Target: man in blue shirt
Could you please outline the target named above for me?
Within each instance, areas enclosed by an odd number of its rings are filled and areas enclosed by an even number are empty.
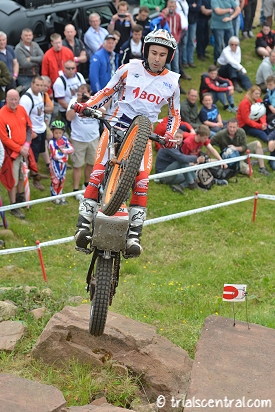
[[[95,13],[91,13],[89,16],[89,22],[90,26],[89,28],[84,35],[84,41],[89,58],[90,57],[102,47],[105,38],[108,34],[108,31],[104,28],[100,27],[101,21],[99,14]]]

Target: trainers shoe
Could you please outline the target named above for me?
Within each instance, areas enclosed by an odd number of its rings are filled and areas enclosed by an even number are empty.
[[[196,65],[193,63],[189,63],[189,67],[194,68],[196,68]]]
[[[225,109],[227,112],[228,112],[236,114],[238,109],[238,107],[234,107],[236,106],[232,107],[230,106]]]
[[[77,194],[76,196],[75,194],[75,199],[79,201],[80,201],[85,197],[81,194]]]
[[[192,80],[192,77],[184,72],[185,71],[181,70],[181,78],[187,80]]]
[[[35,178],[33,180],[33,186],[37,189],[41,191],[44,191],[45,189],[43,185],[41,183],[39,179]]]
[[[197,189],[198,187],[198,186],[197,182],[194,181],[193,183],[189,183],[187,187],[188,189],[193,190]]]
[[[228,185],[228,181],[224,179],[214,179],[216,180],[216,184],[220,186],[227,185]]]
[[[249,31],[248,33],[248,37],[253,38],[254,38],[254,35],[252,31]]]
[[[53,203],[57,205],[59,205],[61,200],[59,199],[56,199],[52,200],[52,204]]]
[[[60,201],[59,205],[68,205],[68,203],[65,198],[61,198],[63,199],[60,199]]]
[[[234,91],[239,92],[237,93],[242,93],[243,91],[241,87],[237,81],[235,79],[233,82],[234,87]]]
[[[17,208],[15,209],[11,209],[10,212],[14,217],[21,219],[25,219],[25,216],[20,209],[21,208]]]
[[[170,186],[173,192],[177,192],[181,194],[184,194],[184,192],[182,188],[178,185],[172,185]]]
[[[242,36],[242,40],[247,39],[248,39],[248,33],[245,31],[244,31]]]
[[[260,169],[259,167],[258,172],[264,175],[265,176],[269,176],[270,174],[266,168],[264,167],[261,168]]]

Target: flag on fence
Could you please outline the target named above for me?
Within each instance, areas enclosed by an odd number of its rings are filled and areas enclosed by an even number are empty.
[[[30,201],[30,189],[28,175],[30,170],[28,168],[27,164],[25,160],[24,159],[22,165],[22,169],[24,180],[24,187],[25,197],[25,201]],[[26,207],[29,208],[29,206]]]
[[[223,301],[232,302],[244,302],[247,294],[246,289],[247,285],[237,284],[224,284],[223,295]]]

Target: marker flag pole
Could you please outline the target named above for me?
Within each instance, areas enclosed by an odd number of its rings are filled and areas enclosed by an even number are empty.
[[[38,254],[39,258],[42,271],[43,277],[45,282],[47,282],[47,278],[44,264],[43,259],[42,252],[40,246],[40,242],[38,239],[36,242]]]
[[[252,222],[255,222],[256,216],[257,207],[258,195],[259,194],[257,190],[255,193],[254,202],[253,213],[252,218]]]

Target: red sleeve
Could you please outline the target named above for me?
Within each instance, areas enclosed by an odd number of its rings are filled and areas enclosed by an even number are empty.
[[[262,123],[255,121],[254,121],[249,118],[250,112],[251,104],[248,99],[244,98],[240,103],[237,115],[237,119],[239,124],[239,127],[243,127],[245,125],[249,126],[249,127],[258,129],[262,129]]]
[[[210,90],[212,90],[216,92],[224,92],[228,91],[228,86],[224,87],[222,87],[219,85],[217,86],[209,77],[205,77],[205,82],[207,86]],[[226,81],[227,81],[227,79],[223,79]],[[229,81],[228,82],[229,84]]]

